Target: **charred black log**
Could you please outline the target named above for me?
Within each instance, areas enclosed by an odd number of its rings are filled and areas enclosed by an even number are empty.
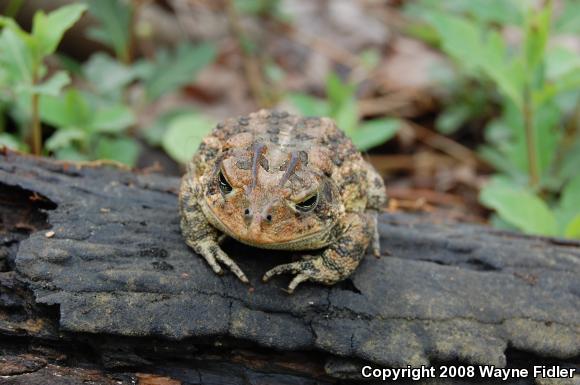
[[[246,287],[230,274],[219,277],[181,241],[177,200],[178,179],[155,174],[132,173],[109,167],[86,167],[6,153],[0,156],[0,354],[0,384],[73,383],[91,380],[99,384],[140,382],[144,384],[275,383],[335,383],[345,378],[359,378],[363,363],[380,368],[448,364],[527,367],[535,362],[573,366],[580,354],[580,242],[526,236],[468,224],[430,223],[427,217],[383,213],[380,219],[381,244],[385,253],[380,259],[368,256],[354,275],[334,288],[305,283],[291,297],[283,291],[289,277],[282,277],[267,284],[260,283],[261,274],[270,268],[292,258],[291,254],[254,249],[229,241],[224,244],[254,284]]]

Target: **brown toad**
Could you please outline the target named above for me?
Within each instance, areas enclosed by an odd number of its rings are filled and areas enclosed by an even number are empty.
[[[374,254],[379,255],[379,242],[377,228],[377,212],[386,201],[383,180],[330,118],[304,118],[286,113],[263,110],[238,119],[230,119],[219,125],[203,140],[182,181],[180,192],[181,229],[187,244],[205,258],[215,273],[223,273],[220,264],[226,265],[241,281],[248,283],[248,279],[235,262],[219,247],[219,240],[224,234],[249,245],[265,249],[302,250],[325,249],[318,255],[304,257],[301,261],[280,265],[265,273],[264,282],[277,274],[289,273],[296,274],[287,289],[290,293],[302,282],[310,280],[330,285],[346,278],[355,270],[370,245]]]

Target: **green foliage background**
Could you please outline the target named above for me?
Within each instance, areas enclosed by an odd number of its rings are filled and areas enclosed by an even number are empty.
[[[580,56],[565,46],[553,43],[554,35],[580,35],[580,1],[562,0],[562,9],[556,10],[552,0],[539,4],[526,0],[418,0],[406,2],[404,13],[410,22],[406,33],[431,45],[445,54],[453,64],[452,72],[439,79],[442,88],[448,91],[443,108],[435,119],[435,128],[445,135],[452,135],[474,120],[484,121],[483,142],[477,150],[478,156],[494,168],[495,173],[480,194],[480,202],[495,212],[491,222],[497,226],[537,234],[580,238]],[[213,42],[194,44],[184,41],[173,49],[160,50],[150,59],[136,58],[133,49],[134,32],[132,3],[118,0],[88,0],[46,13],[40,10],[35,14],[30,33],[24,30],[9,16],[16,13],[20,1],[9,2],[0,21],[0,145],[69,160],[109,159],[134,166],[144,143],[162,148],[177,162],[184,163],[190,158],[200,140],[216,124],[212,119],[191,108],[179,108],[162,114],[148,127],[141,127],[137,117],[154,102],[189,85],[199,71],[214,62],[218,50]],[[361,150],[368,150],[393,138],[404,123],[401,119],[389,117],[361,120],[357,95],[359,84],[331,72],[326,79],[325,99],[303,92],[282,92],[278,99],[292,105],[303,114],[331,116]],[[100,22],[87,32],[90,37],[111,47],[114,56],[98,51],[82,64],[59,54],[61,66],[48,70],[47,58],[54,56],[64,35],[86,11]],[[233,2],[238,11],[248,17],[269,17],[292,23],[280,10],[278,1],[249,0]],[[379,52],[361,52],[361,60],[371,70],[377,67]],[[285,75],[280,68],[270,63],[266,70],[268,78],[273,84]],[[238,36],[246,54],[253,54],[257,48],[248,36]],[[505,38],[506,27],[521,31],[521,39],[513,43]],[[16,123],[17,132],[7,130],[8,121]],[[141,91],[137,96],[130,92],[136,84]],[[276,94],[267,89],[265,95]]]

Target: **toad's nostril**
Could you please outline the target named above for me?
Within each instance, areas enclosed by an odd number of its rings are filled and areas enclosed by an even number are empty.
[[[247,207],[244,211],[244,215],[247,216],[251,215],[250,214],[250,209],[248,208]]]
[[[268,214],[266,217],[266,220],[269,222],[273,221],[272,220],[272,215]]]

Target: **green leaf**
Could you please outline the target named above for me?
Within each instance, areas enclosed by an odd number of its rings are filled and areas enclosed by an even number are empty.
[[[129,60],[129,48],[131,32],[131,19],[133,10],[126,1],[118,0],[87,0],[89,7],[89,12],[93,14],[99,21],[101,25],[99,29],[94,28],[88,31],[90,37],[103,43],[112,46],[118,58],[126,62]]]
[[[514,1],[498,0],[457,0],[431,1],[418,0],[405,3],[405,9],[411,16],[422,17],[426,13],[432,12],[434,10],[467,15],[476,22],[492,24],[509,25],[520,25],[522,20],[522,13],[518,8]]]
[[[140,149],[139,144],[133,138],[116,138],[100,137],[98,141],[95,154],[98,159],[106,159],[120,162],[130,166],[134,166],[138,157]]]
[[[339,128],[343,130],[346,134],[350,136],[357,126],[359,121],[358,108],[357,101],[353,97],[342,102],[341,106],[330,115],[335,119],[335,120]]]
[[[549,5],[545,6],[539,10],[530,9],[526,24],[526,34],[524,42],[527,67],[528,74],[534,73],[537,66],[543,61],[546,44],[548,39],[552,9],[550,2]]]
[[[216,124],[203,115],[196,113],[191,114],[179,116],[172,120],[162,139],[162,147],[172,158],[181,163],[186,163],[190,161],[199,146],[203,138]]]
[[[61,92],[64,87],[69,84],[71,80],[69,74],[63,71],[58,71],[52,76],[48,79],[43,82],[30,87],[29,91],[33,93],[41,95],[58,96]]]
[[[386,119],[379,119],[363,122],[358,128],[351,132],[351,138],[353,142],[359,150],[363,151],[386,142],[394,136],[401,127],[401,122],[397,119],[384,118]]]
[[[552,236],[557,234],[557,225],[554,215],[543,201],[535,195],[530,192],[499,179],[494,179],[488,185],[484,187],[480,194],[480,201],[486,206],[495,210],[502,219],[527,233],[547,235]]]
[[[32,36],[36,39],[39,57],[43,57],[50,54],[54,53],[65,32],[77,22],[87,7],[83,4],[70,4],[47,14],[42,11],[36,12],[33,19]]]
[[[499,169],[512,168],[512,164],[520,173],[528,174],[529,162],[527,148],[526,133],[522,113],[513,102],[505,101],[503,106],[504,110],[501,117],[490,122],[486,128],[485,134],[487,141],[492,143],[496,151],[501,154],[499,161],[505,165]],[[533,117],[533,128],[534,132],[538,167],[541,174],[546,174],[555,156],[558,147],[558,143],[561,133],[559,129],[561,116],[559,110],[551,103],[547,103],[535,109]]]
[[[61,52],[56,51],[55,56],[58,61],[58,64],[60,68],[69,73],[69,75],[75,76],[78,75],[82,75],[82,65],[77,59],[70,56]]]
[[[132,111],[129,107],[119,104],[108,106],[96,110],[90,125],[92,131],[103,133],[112,133],[121,132],[135,124],[136,120]]]
[[[72,146],[61,148],[56,150],[54,154],[55,158],[60,160],[79,161],[87,161],[91,159],[88,156],[80,152],[79,150]]]
[[[163,136],[167,129],[171,121],[180,116],[186,115],[194,113],[191,108],[184,107],[171,110],[162,114],[156,118],[152,125],[142,130],[142,135],[145,140],[149,145],[154,146],[160,146],[162,141]]]
[[[565,237],[570,238],[580,239],[580,213],[574,217],[567,226],[565,230]]]
[[[206,43],[194,46],[188,43],[181,43],[174,53],[161,52],[156,57],[154,66],[146,81],[146,92],[150,99],[154,100],[167,93],[192,82],[197,72],[213,61],[216,53],[214,45]]]
[[[91,56],[88,62],[84,65],[83,70],[85,76],[100,93],[105,94],[116,92],[120,94],[123,88],[125,87],[137,78],[137,71],[133,68],[123,64],[106,54],[99,52]]]
[[[0,133],[0,149],[4,147],[6,147],[13,150],[17,150],[21,151],[25,150],[25,148],[24,144],[19,141],[16,137],[10,134],[6,133]]]
[[[1,31],[0,38],[0,64],[8,76],[11,84],[32,84],[33,60],[29,47],[24,39],[11,28],[6,27]]]
[[[522,96],[520,91],[523,83],[523,63],[516,61],[509,61],[504,39],[499,32],[489,29],[484,29],[471,21],[461,17],[435,11],[425,15],[426,19],[433,25],[439,35],[443,50],[454,59],[469,73],[476,76],[481,71],[494,81],[498,87],[505,95],[513,100],[518,106],[522,106]]]
[[[470,105],[459,103],[449,105],[437,118],[435,124],[436,129],[440,132],[447,135],[451,134],[458,130],[461,126],[471,115],[471,110]]]
[[[251,15],[270,15],[279,16],[280,10],[280,0],[235,0],[234,5],[238,12]]]
[[[509,223],[504,220],[496,213],[492,213],[490,216],[489,220],[489,224],[494,228],[506,231],[513,231],[515,232],[519,231],[518,228]]]
[[[577,136],[576,141],[572,145],[567,148],[562,157],[562,162],[560,167],[557,171],[558,177],[564,180],[570,179],[575,177],[578,173],[578,166],[580,163],[580,136]]]
[[[483,145],[478,148],[478,152],[479,156],[495,168],[496,170],[506,174],[507,175],[516,180],[521,179],[525,180],[528,177],[517,166],[512,163],[510,159],[506,159],[506,155],[498,150],[497,148],[491,146]]]
[[[27,44],[33,40],[30,34],[21,28],[15,19],[1,15],[0,16],[0,28],[12,30],[20,39],[27,42]]]
[[[330,115],[330,108],[328,102],[324,100],[317,98],[311,96],[306,94],[300,93],[290,93],[287,97],[292,105],[298,109],[303,116],[308,116],[312,117],[319,116],[326,116]]]
[[[42,121],[57,127],[75,127],[83,129],[88,129],[90,125],[92,117],[92,111],[87,101],[80,92],[74,89],[70,89],[62,97],[56,97],[45,95],[41,96],[40,101],[40,116]]]
[[[555,27],[556,31],[560,34],[576,34],[580,33],[580,23],[577,21],[580,20],[580,3],[576,0],[564,0],[564,9],[562,9],[560,16],[555,23]]]
[[[571,73],[580,69],[580,56],[571,50],[560,46],[553,47],[555,48],[550,49],[546,56],[546,77],[550,80],[556,80]]]
[[[338,114],[340,109],[346,104],[350,103],[350,99],[354,99],[355,95],[356,85],[350,85],[345,82],[334,72],[330,72],[326,80],[326,87],[327,97],[330,103],[331,109],[331,114]]]
[[[561,124],[562,117],[558,108],[552,103],[547,103],[536,108],[534,119],[534,129],[536,137],[536,151],[538,159],[538,164],[540,173],[544,174],[549,171],[549,167],[554,159],[558,150],[558,143],[562,135]]]
[[[366,49],[359,54],[359,58],[364,67],[367,71],[371,71],[375,69],[379,64],[381,60],[381,55],[377,49]]]
[[[68,147],[69,147],[75,142],[83,143],[87,141],[88,137],[87,132],[77,129],[59,129],[52,135],[48,139],[45,144],[45,148],[50,151],[54,151]]]
[[[566,233],[568,225],[576,216],[580,215],[580,174],[576,174],[573,178],[568,181],[564,186],[561,193],[559,203],[555,211],[558,222],[563,233]]]

